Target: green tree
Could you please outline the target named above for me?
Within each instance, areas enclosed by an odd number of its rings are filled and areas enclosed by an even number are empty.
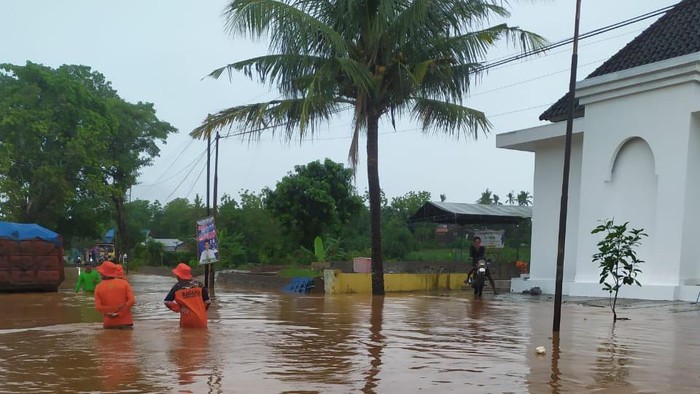
[[[431,193],[426,191],[421,191],[417,192],[411,191],[402,196],[393,198],[392,199],[391,206],[399,212],[401,218],[405,221],[407,221],[409,217],[417,212],[419,208],[423,206],[425,203],[430,201],[431,197]]]
[[[85,215],[91,207],[102,213],[105,208],[97,193],[102,187],[99,171],[101,160],[98,152],[103,151],[105,141],[94,137],[109,133],[110,125],[108,110],[97,89],[105,87],[102,75],[87,72],[90,69],[64,66],[54,69],[29,62],[24,66],[0,64],[0,204],[7,219],[24,222],[35,222],[56,230],[65,237],[69,234],[82,235],[95,234],[98,223],[91,225]],[[71,224],[81,224],[76,228],[70,228]]]
[[[615,225],[613,220],[607,220],[590,232],[593,234],[604,233],[605,237],[597,244],[599,252],[593,255],[593,261],[598,263],[601,270],[599,283],[603,285],[603,290],[608,291],[610,295],[610,306],[613,313],[613,322],[617,322],[616,303],[620,288],[624,285],[633,285],[642,286],[636,277],[641,271],[637,266],[645,262],[637,257],[635,249],[641,245],[641,239],[648,236],[643,229],[632,229],[628,231],[628,221],[621,225]]]
[[[246,246],[242,249],[243,253],[236,257],[236,261],[251,263],[258,263],[265,264],[277,260],[282,261],[284,253],[299,247],[292,244],[289,236],[271,210],[266,209],[263,194],[245,190],[240,192],[240,204],[228,195],[222,196],[219,204],[217,216],[217,228],[225,230],[230,234],[242,237],[241,244]]]
[[[162,142],[175,128],[157,118],[152,104],[144,103],[131,104],[120,98],[103,75],[86,66],[65,65],[55,69],[28,62],[25,66],[0,64],[0,158],[0,204],[9,219],[27,222],[37,222],[58,230],[64,236],[94,234],[99,224],[113,212],[118,225],[118,236],[123,250],[132,246],[127,228],[124,197],[128,189],[135,184],[139,170],[150,164],[160,151],[156,142]],[[90,208],[94,224],[90,226]]]
[[[150,229],[153,221],[153,208],[149,201],[145,200],[136,200],[131,202],[126,203],[124,207],[125,211],[126,221],[128,224],[128,239],[132,240],[133,243],[136,244],[145,240],[144,230]]]
[[[482,191],[481,197],[475,202],[478,204],[490,205],[493,204],[493,194],[488,188],[483,192]]]
[[[531,194],[527,191],[520,191],[518,194],[516,199],[518,203],[518,205],[523,206],[528,206],[532,204],[532,198]]]
[[[114,204],[117,227],[117,237],[120,253],[130,249],[134,246],[127,228],[127,218],[124,206],[127,190],[134,185],[141,169],[152,164],[153,159],[159,155],[160,149],[156,143],[165,141],[168,135],[177,130],[168,123],[161,121],[157,118],[153,104],[140,102],[136,104],[127,103],[114,93],[109,98],[107,102],[113,126],[109,130],[109,134],[100,137],[105,139],[106,148],[101,157],[103,179],[106,186],[105,192]]]
[[[516,197],[513,191],[510,191],[506,196],[506,204],[512,205],[515,204],[516,200]]]
[[[182,240],[187,240],[194,237],[196,225],[194,207],[187,198],[176,198],[166,204],[163,208],[162,215],[159,219],[158,226],[152,230],[155,238],[176,238]]]
[[[540,46],[544,41],[538,36],[504,24],[484,28],[490,17],[507,17],[510,13],[497,1],[483,0],[407,1],[385,0],[231,0],[224,11],[230,33],[270,38],[270,55],[240,61],[214,71],[210,76],[218,77],[227,71],[243,71],[245,75],[276,86],[281,94],[281,99],[229,108],[209,116],[202,125],[191,132],[194,137],[210,137],[213,131],[237,124],[244,133],[255,136],[264,128],[281,128],[289,140],[296,134],[302,139],[341,110],[352,108],[355,127],[349,155],[353,168],[357,163],[360,131],[367,132],[367,163],[372,242],[372,288],[375,295],[384,295],[380,189],[378,162],[379,119],[386,117],[394,124],[397,116],[409,115],[420,123],[424,132],[443,131],[455,136],[476,137],[479,131],[488,131],[490,124],[483,113],[462,104],[488,50],[505,37],[521,43],[524,49]]]
[[[323,235],[337,236],[341,230],[341,226],[349,222],[359,211],[362,201],[360,197],[356,195],[352,182],[352,170],[346,168],[341,164],[326,159],[323,163],[315,161],[308,164],[295,166],[294,173],[290,173],[277,183],[275,189],[265,191],[265,204],[295,236],[299,244],[307,248],[313,248],[313,241],[316,236]]]

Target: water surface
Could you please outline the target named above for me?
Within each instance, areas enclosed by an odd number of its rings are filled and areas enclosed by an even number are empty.
[[[174,281],[168,277],[133,275],[129,278],[136,292],[135,326],[132,331],[103,330],[91,297],[67,289],[52,294],[0,294],[0,392],[52,393],[65,392],[285,393],[569,393],[617,393],[700,392],[699,307],[685,303],[630,303],[620,314],[632,319],[612,325],[610,311],[576,302],[563,305],[561,338],[551,336],[552,304],[546,297],[534,299],[518,295],[485,295],[484,300],[473,300],[468,292],[399,294],[373,298],[367,295],[305,296],[231,288],[217,288],[217,297],[209,313],[210,322],[208,330],[179,330],[176,315],[163,307],[162,300]],[[535,347],[544,345],[548,352],[537,356]]]

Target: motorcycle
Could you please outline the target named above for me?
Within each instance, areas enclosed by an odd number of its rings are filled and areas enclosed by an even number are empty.
[[[487,263],[485,259],[480,259],[477,263],[476,267],[473,271],[471,275],[470,280],[471,285],[474,290],[475,297],[482,297],[483,291],[487,277],[486,275],[487,271]]]

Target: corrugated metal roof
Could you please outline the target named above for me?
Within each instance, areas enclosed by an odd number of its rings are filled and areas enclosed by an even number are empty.
[[[416,213],[409,218],[410,221],[425,221],[439,223],[474,224],[501,224],[518,223],[523,220],[532,217],[532,207],[526,206],[500,205],[473,204],[463,203],[440,202],[426,202]]]

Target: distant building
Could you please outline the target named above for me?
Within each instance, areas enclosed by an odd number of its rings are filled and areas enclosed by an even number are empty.
[[[644,228],[650,237],[643,239],[638,255],[644,262],[639,280],[643,286],[624,286],[620,296],[632,298],[695,301],[700,289],[700,225],[700,204],[696,203],[700,192],[700,34],[700,0],[683,0],[575,87],[576,108],[572,144],[563,292],[567,295],[590,296],[608,296],[599,283],[599,267],[591,261],[601,234],[592,235],[591,230],[603,220],[613,218],[618,225],[628,221],[631,228]],[[532,152],[535,156],[534,192],[535,200],[532,223],[532,248],[529,280],[514,279],[511,286],[515,292],[538,286],[546,293],[554,293],[566,112],[571,97],[567,94],[539,117],[552,124],[497,135],[497,147]]]
[[[151,241],[159,243],[163,245],[163,251],[169,252],[184,251],[189,250],[184,241],[180,241],[179,239],[168,239],[150,238]]]

